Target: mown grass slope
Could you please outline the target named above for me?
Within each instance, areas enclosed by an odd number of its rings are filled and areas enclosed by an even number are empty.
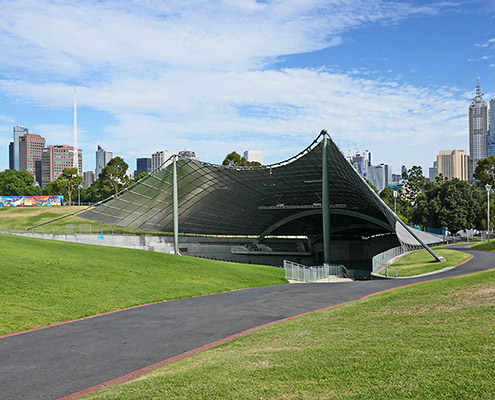
[[[283,269],[273,267],[222,262],[146,251],[71,243],[4,235],[0,235],[0,334],[27,329],[38,326],[146,303],[180,298],[252,287],[286,283]]]
[[[448,267],[454,266],[468,259],[471,255],[458,251],[437,247],[433,249],[436,254],[444,257],[447,261],[438,262],[429,254],[427,250],[421,250],[413,252],[401,258],[396,262],[392,264],[388,267],[389,276],[395,276],[398,269],[399,271],[398,276],[403,277],[412,276],[435,271]],[[381,270],[380,274],[385,275],[385,270]]]
[[[113,399],[373,399],[492,399],[495,394],[495,270],[467,276],[434,281],[381,294],[359,302],[312,314],[273,326],[156,371],[139,380],[110,388],[87,398],[92,400]]]
[[[51,207],[0,207],[0,231],[24,232],[26,229],[87,208],[82,206],[53,206]],[[69,216],[34,229],[32,232],[49,232],[63,234],[69,227],[69,232],[86,233],[110,232],[143,233],[159,234],[157,232],[153,232],[142,230],[122,227],[115,225],[101,223],[84,219],[77,216]]]

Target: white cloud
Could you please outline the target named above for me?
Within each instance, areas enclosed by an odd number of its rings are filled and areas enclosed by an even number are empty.
[[[393,24],[410,16],[435,14],[443,5],[415,6],[405,2],[373,0],[366,1],[342,0],[271,1],[235,0],[193,2],[148,0],[120,1],[14,0],[3,2],[0,12],[0,73],[0,91],[17,101],[50,108],[70,108],[72,84],[78,83],[78,104],[112,114],[116,122],[101,129],[113,139],[110,150],[127,157],[144,156],[160,148],[178,151],[186,145],[211,161],[221,161],[222,156],[234,149],[241,151],[248,147],[264,149],[267,160],[275,161],[292,154],[308,144],[321,129],[327,128],[337,141],[363,143],[394,153],[400,146],[422,146],[434,137],[439,140],[461,136],[465,104],[454,89],[432,90],[378,80],[363,79],[363,70],[356,70],[356,75],[333,73],[324,69],[297,69],[275,70],[270,67],[273,61],[285,55],[315,51],[342,43],[348,31],[373,24]],[[51,142],[71,136],[71,127],[52,124],[37,126],[32,130],[50,137]],[[432,150],[422,151],[423,156],[432,159]],[[94,146],[89,143],[85,153],[94,152]]]

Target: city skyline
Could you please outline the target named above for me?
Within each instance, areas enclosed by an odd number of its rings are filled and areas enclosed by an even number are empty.
[[[218,163],[232,150],[262,149],[266,163],[276,162],[310,143],[321,129],[326,129],[345,152],[347,147],[372,150],[374,164],[387,163],[397,172],[402,165],[421,165],[425,174],[441,149],[469,149],[468,107],[475,94],[476,78],[480,77],[486,102],[495,96],[495,35],[490,27],[494,22],[495,2],[392,2],[310,1],[300,4],[289,2],[240,2],[164,3],[156,1],[119,3],[111,1],[92,2],[38,1],[10,1],[0,11],[0,58],[0,170],[8,169],[8,148],[14,125],[27,126],[30,132],[46,137],[51,143],[72,144],[74,87],[77,86],[79,148],[83,149],[85,167],[95,165],[95,148],[99,144],[124,158],[133,171],[137,158],[147,157],[158,149],[193,149],[202,160]]]

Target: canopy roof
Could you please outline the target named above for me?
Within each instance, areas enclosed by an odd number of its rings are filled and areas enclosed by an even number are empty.
[[[322,131],[312,144],[297,155],[283,162],[259,167],[231,167],[211,164],[176,155],[179,231],[183,233],[231,235],[298,235],[317,236],[322,234],[322,172],[323,138],[327,137],[328,173],[332,235],[366,236],[396,231],[397,218],[355,170],[326,132]],[[87,219],[128,227],[169,232],[173,231],[173,158],[164,163],[163,169],[151,174],[130,188],[79,215]]]

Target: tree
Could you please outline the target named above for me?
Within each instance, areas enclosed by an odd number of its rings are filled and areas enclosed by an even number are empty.
[[[246,160],[246,158],[240,156],[237,152],[233,151],[227,155],[222,163],[222,165],[233,166],[261,166],[260,162],[252,161],[250,162]]]
[[[488,184],[495,188],[495,156],[491,156],[486,158],[479,161],[476,166],[475,170],[472,176],[479,181],[480,186],[485,187],[486,184]]]
[[[424,227],[441,228],[447,227],[449,231],[453,234],[464,228],[482,228],[482,215],[483,193],[479,188],[469,185],[467,182],[456,179],[447,180],[440,182],[429,182],[426,184],[423,192],[417,196],[415,207],[412,216],[412,222],[420,225]]]
[[[47,185],[43,191],[44,195],[61,195],[67,198],[69,206],[71,205],[72,199],[72,195],[73,191],[77,189],[82,182],[82,178],[78,174],[77,168],[64,168],[62,173],[56,180],[51,182]]]
[[[409,225],[413,209],[410,203],[399,193],[396,198],[395,201],[397,212],[397,216],[402,219],[405,223]],[[394,197],[393,192],[394,192],[391,188],[387,187],[381,191],[379,195],[382,200],[386,203],[391,210],[394,210]]]
[[[79,176],[77,168],[64,168],[62,173],[59,177],[65,184],[65,189],[68,195],[68,202],[71,206],[72,195],[72,191],[78,187],[82,182],[82,177]]]
[[[402,178],[407,181],[407,182],[403,189],[403,195],[405,199],[409,201],[411,205],[414,205],[418,195],[423,189],[425,180],[421,166],[413,166],[412,168],[402,174]]]
[[[42,195],[41,187],[34,185],[34,176],[26,170],[6,170],[0,173],[0,195],[5,196],[23,196]]]
[[[98,178],[94,183],[99,192],[100,199],[103,199],[117,193],[128,185],[131,179],[126,174],[128,169],[128,165],[122,158],[117,156],[111,159],[108,163],[102,170]]]

